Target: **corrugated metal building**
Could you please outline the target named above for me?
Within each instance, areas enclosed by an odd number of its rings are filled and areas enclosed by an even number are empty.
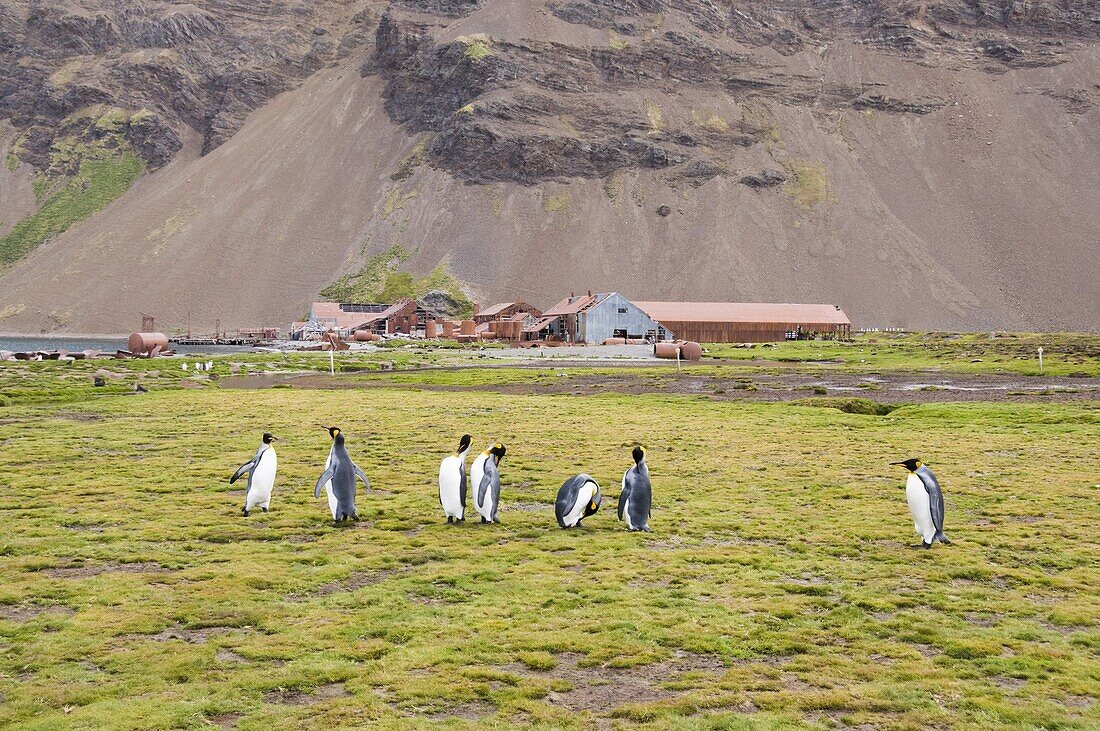
[[[606,339],[614,337],[642,339],[666,339],[671,336],[655,319],[618,293],[589,294],[582,296],[570,296],[543,313],[542,319],[534,325],[525,328],[525,332],[545,333],[552,338],[574,343],[599,343]]]
[[[851,321],[838,305],[812,304],[733,303],[697,302],[640,302],[634,304],[681,339],[700,342],[764,342],[781,341],[789,338],[788,333],[805,336],[813,334],[824,337],[845,338],[850,337]]]
[[[498,320],[508,320],[518,313],[528,313],[537,319],[542,314],[541,310],[532,306],[525,302],[506,302],[492,305],[474,314],[473,319],[478,323],[483,323]]]

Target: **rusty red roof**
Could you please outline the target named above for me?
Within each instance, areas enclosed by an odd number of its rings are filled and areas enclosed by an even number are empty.
[[[634,301],[637,306],[657,322],[757,322],[787,324],[809,323],[850,324],[849,318],[838,306],[826,304],[690,302],[656,302]]]
[[[524,332],[532,333],[532,332],[536,333],[544,329],[554,322],[556,316],[542,318],[532,325],[527,327],[523,328]]]
[[[514,302],[504,302],[492,305],[476,313],[477,315],[486,317],[493,316],[518,303]]]
[[[551,316],[556,317],[566,315],[575,314],[589,307],[597,302],[602,297],[607,295],[588,295],[569,297],[566,298],[549,309],[543,312],[544,317]]]

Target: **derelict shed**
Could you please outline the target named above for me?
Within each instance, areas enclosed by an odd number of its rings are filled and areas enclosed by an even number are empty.
[[[770,342],[788,339],[788,333],[803,337],[814,335],[829,338],[846,338],[850,336],[851,322],[838,305],[816,304],[733,303],[699,302],[636,302],[637,306],[681,339],[699,342]]]
[[[545,328],[553,336],[557,336],[566,342],[586,343],[599,343],[609,338],[662,339],[669,336],[657,321],[637,306],[618,293],[601,293],[569,297],[543,313],[543,319],[553,318]]]
[[[475,313],[473,319],[479,324],[497,320],[508,320],[520,313],[528,313],[536,318],[540,317],[542,313],[540,309],[534,307],[525,302],[506,302],[492,305]]]

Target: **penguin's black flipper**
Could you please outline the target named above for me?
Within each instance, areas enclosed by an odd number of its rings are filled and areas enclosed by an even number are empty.
[[[324,471],[316,483],[314,496],[319,499],[324,485],[332,479],[334,471],[331,467]]]
[[[622,488],[618,501],[617,514],[620,521],[624,519],[624,509],[626,504],[629,500],[631,491],[633,488],[633,481],[631,473],[634,468],[630,468],[624,474]]]
[[[236,472],[231,477],[228,484],[234,484],[238,479],[252,470],[255,466],[255,459],[239,467]]]
[[[365,474],[357,465],[353,464],[353,469],[356,477],[362,480],[368,491],[372,491],[368,478]]]
[[[944,500],[941,488],[934,474],[926,466],[922,466],[914,472],[921,481],[928,495],[932,521],[937,533],[942,533],[944,522]]]

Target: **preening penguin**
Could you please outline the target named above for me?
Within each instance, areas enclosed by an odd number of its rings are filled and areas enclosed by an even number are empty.
[[[922,537],[922,547],[930,550],[936,539],[945,544],[951,543],[943,532],[944,518],[944,498],[939,484],[933,472],[917,458],[912,458],[890,464],[903,466],[910,471],[905,486],[907,500],[914,522],[916,533]]]
[[[252,459],[240,467],[229,480],[230,484],[234,483],[242,476],[248,473],[245,501],[242,512],[247,517],[255,506],[260,506],[264,512],[268,512],[271,495],[277,470],[277,456],[272,442],[278,439],[269,432],[264,432],[262,442]]]
[[[566,480],[558,491],[555,507],[555,512],[558,524],[562,528],[580,527],[581,520],[597,512],[602,501],[602,497],[599,485],[590,475],[582,473]]]
[[[466,503],[467,489],[467,478],[465,462],[465,457],[469,449],[472,438],[468,434],[461,437],[457,451],[441,461],[439,471],[439,498],[449,524],[463,521]]]
[[[476,457],[471,466],[470,483],[474,491],[475,510],[481,515],[481,523],[500,522],[498,517],[500,486],[499,464],[506,452],[506,447],[499,442]]]
[[[635,464],[625,471],[622,482],[622,489],[618,503],[618,519],[625,520],[630,531],[650,531],[648,521],[651,512],[652,492],[648,468],[645,459],[645,451],[641,446],[635,446],[632,453]]]
[[[333,441],[325,470],[316,482],[315,489],[315,497],[319,497],[322,489],[327,487],[329,491],[329,504],[334,522],[348,519],[359,520],[355,508],[356,479],[361,479],[369,491],[370,487],[368,479],[361,469],[352,461],[346,449],[344,435],[338,427],[326,427]]]

